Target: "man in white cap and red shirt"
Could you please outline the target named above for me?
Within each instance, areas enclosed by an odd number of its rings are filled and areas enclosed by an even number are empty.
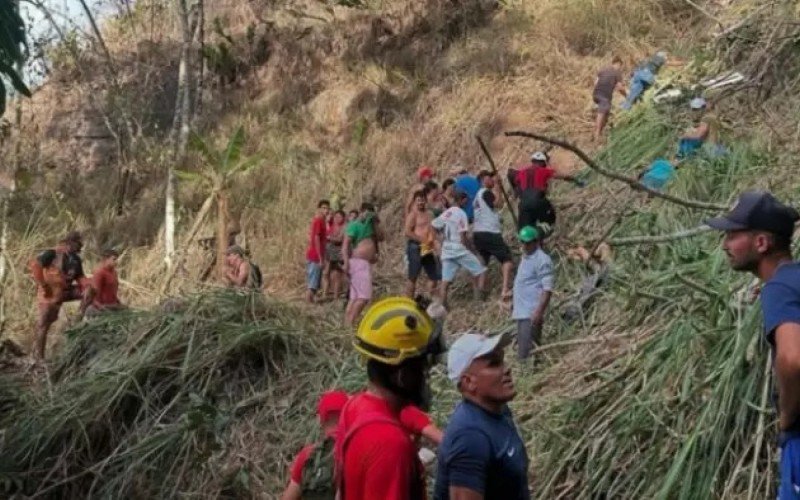
[[[438,465],[434,500],[476,500],[485,499],[528,500],[530,496],[527,473],[529,462],[524,443],[517,430],[507,404],[516,394],[509,366],[505,363],[504,350],[510,339],[504,335],[490,336],[478,333],[466,333],[457,339],[448,350],[448,376],[456,385],[463,398],[451,416],[438,452]]]
[[[792,259],[791,242],[795,224],[800,217],[795,209],[781,203],[772,194],[762,191],[749,191],[741,194],[735,206],[727,215],[707,220],[706,225],[725,232],[722,246],[733,270],[751,272],[764,283],[760,295],[764,321],[764,335],[772,350],[779,420],[780,471],[779,500],[800,499],[800,264]]]

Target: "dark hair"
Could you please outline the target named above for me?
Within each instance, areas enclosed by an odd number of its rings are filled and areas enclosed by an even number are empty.
[[[413,197],[412,199],[416,200],[417,198],[421,198],[424,200],[426,197],[428,191],[425,189],[420,189],[422,190],[418,190],[413,193]]]
[[[370,211],[374,212],[375,211],[375,207],[372,203],[366,202],[365,202],[361,204],[361,211]]]
[[[357,216],[359,215],[359,210],[355,209],[353,209],[348,212],[348,215],[353,215],[353,214]]]
[[[772,237],[773,251],[781,253],[791,252],[792,234],[790,233],[787,234],[783,233],[770,233],[771,237]]]
[[[389,365],[372,359],[368,359],[367,364],[367,376],[369,381],[383,388],[392,388],[394,385],[391,379],[396,372],[399,366]]]
[[[469,199],[469,195],[464,191],[460,190],[456,190],[454,194],[454,199],[458,201],[462,200],[463,199]]]
[[[324,200],[320,200],[317,205],[317,208],[321,208],[324,206],[326,206],[330,208],[330,202],[326,199],[322,199]]]
[[[346,218],[346,214],[344,211],[344,210],[339,209],[334,212],[333,215],[340,215],[344,218]],[[353,212],[355,212],[354,210]]]
[[[104,259],[112,257],[119,257],[119,252],[113,248],[104,248],[101,253],[101,257]]]
[[[623,64],[622,58],[618,56],[614,56],[612,59],[612,64]]]
[[[488,170],[482,170],[478,173],[477,178],[478,182],[482,182],[484,177],[493,177],[494,173]]]
[[[445,190],[450,186],[454,184],[455,184],[455,180],[453,178],[449,178],[445,180],[444,180],[442,184],[442,189]]]
[[[424,185],[425,189],[429,191],[433,190],[438,189],[438,183],[434,181],[430,180],[431,181],[427,181]]]
[[[41,253],[38,258],[39,263],[44,267],[50,266],[56,258],[57,254],[52,248]]]

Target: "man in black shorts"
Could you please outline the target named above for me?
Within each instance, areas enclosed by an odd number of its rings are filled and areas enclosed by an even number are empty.
[[[406,288],[406,295],[413,298],[416,293],[416,282],[423,268],[431,283],[431,291],[435,290],[441,278],[441,273],[439,263],[434,251],[435,233],[431,225],[434,216],[427,208],[425,191],[421,190],[414,193],[412,206],[406,218],[404,231],[407,239],[408,280]]]
[[[511,274],[513,270],[513,263],[510,250],[502,236],[502,225],[498,211],[503,207],[503,199],[500,192],[500,186],[493,173],[483,169],[478,175],[478,179],[482,187],[478,192],[473,203],[474,218],[473,231],[473,238],[475,246],[485,265],[488,265],[490,258],[495,257],[501,265],[503,279],[502,292],[502,300],[509,300],[511,296]]]

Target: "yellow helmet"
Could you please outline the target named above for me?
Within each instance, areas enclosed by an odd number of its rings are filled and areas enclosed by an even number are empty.
[[[405,297],[390,297],[375,303],[368,309],[359,325],[354,343],[355,349],[367,358],[391,365],[398,365],[407,359],[427,354],[430,340],[434,330],[434,323],[430,316],[412,299]]]

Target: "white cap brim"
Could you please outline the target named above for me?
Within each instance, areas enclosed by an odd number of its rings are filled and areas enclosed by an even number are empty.
[[[448,377],[451,381],[457,384],[460,380],[461,376],[474,360],[491,353],[500,348],[504,348],[509,344],[511,339],[507,332],[492,336],[488,336],[480,334],[470,333],[464,334],[449,348],[447,361]],[[464,345],[459,347],[459,340]],[[481,340],[476,337],[483,337]],[[465,338],[468,334],[469,338]]]

